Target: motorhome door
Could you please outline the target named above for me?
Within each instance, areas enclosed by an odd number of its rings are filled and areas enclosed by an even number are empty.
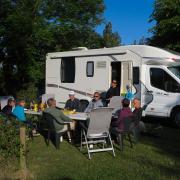
[[[120,88],[121,95],[122,95],[124,96],[126,92],[126,87],[128,84],[131,88],[132,90],[132,73],[133,75],[132,68],[132,61],[128,61],[124,62],[121,62],[121,90]]]
[[[119,62],[111,62],[111,73],[112,71],[111,76],[111,81],[114,80],[116,80],[118,84],[119,93],[120,93],[120,89],[121,79],[121,62],[117,61]]]

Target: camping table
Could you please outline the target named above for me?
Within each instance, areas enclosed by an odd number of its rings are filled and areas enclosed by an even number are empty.
[[[77,127],[81,127],[81,123],[82,124],[86,123],[86,121],[89,117],[90,116],[86,113],[78,112],[75,113],[65,114],[67,116],[71,119],[75,121],[75,126],[74,130],[75,129],[74,131],[75,135],[74,139],[73,139],[75,144],[79,144],[80,140],[80,129]]]
[[[67,116],[73,120],[82,121],[86,121],[88,117],[89,117],[87,113],[77,112],[79,113],[71,114],[66,114],[66,116]]]
[[[37,115],[41,116],[42,115],[42,111],[37,112],[32,110],[25,110],[25,112],[24,110],[25,114]]]

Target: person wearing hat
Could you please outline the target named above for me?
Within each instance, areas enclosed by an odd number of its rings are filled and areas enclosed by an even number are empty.
[[[69,94],[69,98],[66,103],[65,105],[65,109],[79,111],[80,106],[80,102],[79,99],[75,98],[75,92],[74,91],[70,91]]]

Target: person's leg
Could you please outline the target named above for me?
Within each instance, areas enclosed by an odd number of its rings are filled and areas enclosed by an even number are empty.
[[[147,132],[147,128],[144,122],[143,121],[139,121],[139,131],[142,132]]]
[[[63,132],[67,131],[68,141],[71,142],[72,142],[72,137],[71,130],[75,127],[74,122],[70,122],[72,123],[65,124],[63,128],[60,132]]]

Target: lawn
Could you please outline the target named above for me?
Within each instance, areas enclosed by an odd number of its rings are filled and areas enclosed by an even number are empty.
[[[127,141],[124,151],[120,151],[116,145],[115,146],[116,157],[114,158],[111,152],[96,153],[92,155],[92,160],[87,160],[87,155],[80,152],[78,147],[70,144],[65,140],[61,143],[59,151],[51,144],[47,147],[42,137],[40,136],[35,138],[33,142],[30,142],[29,146],[28,161],[28,167],[34,178],[35,179],[45,180],[48,179],[76,180],[81,179],[88,179],[92,180],[97,179],[109,179],[107,180],[116,179],[175,179],[179,179],[180,175],[180,130],[172,128],[164,127],[162,131],[161,137],[155,137],[147,136],[141,137],[140,142],[135,145],[133,149],[129,147]]]

